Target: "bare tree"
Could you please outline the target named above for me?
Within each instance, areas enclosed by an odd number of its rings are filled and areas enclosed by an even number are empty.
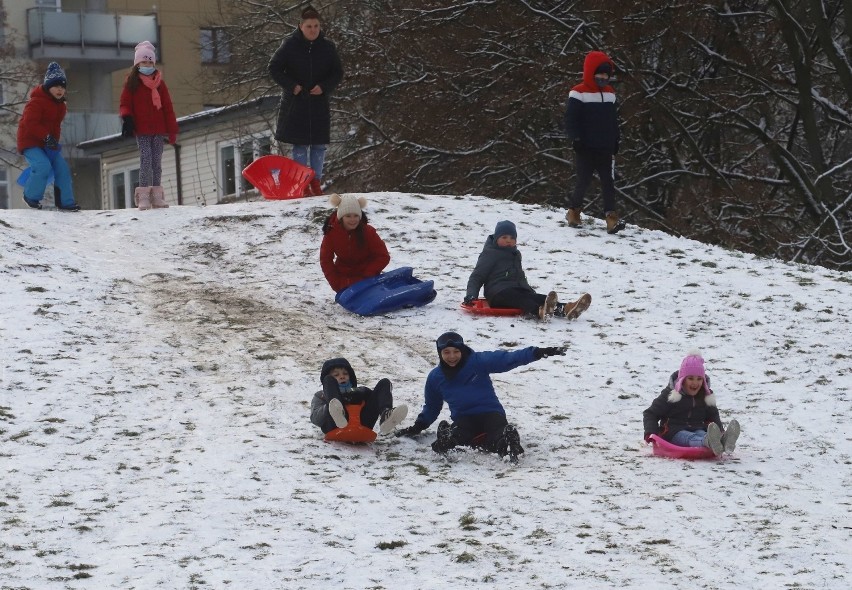
[[[562,206],[572,184],[573,162],[560,126],[569,87],[580,80],[583,55],[593,48],[608,51],[618,66],[623,138],[616,183],[624,210],[636,223],[766,255],[846,269],[852,268],[852,148],[850,144],[852,81],[849,34],[849,0],[775,0],[704,3],[681,1],[634,2],[505,0],[360,0],[340,0],[316,5],[328,18],[325,28],[342,54],[347,75],[334,101],[337,131],[328,171],[339,190],[395,190],[458,194],[473,193]],[[239,88],[246,96],[276,91],[265,72],[267,61],[284,36],[295,28],[303,3],[264,0],[236,0],[229,4],[235,67],[221,81],[223,88]]]

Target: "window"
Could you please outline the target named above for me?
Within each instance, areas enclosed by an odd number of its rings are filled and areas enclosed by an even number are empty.
[[[3,84],[4,83],[0,82],[0,105],[4,105],[5,103],[5,98]]]
[[[242,177],[241,171],[254,160],[260,157],[271,153],[271,140],[267,137],[250,139],[242,142],[223,144],[219,147],[221,178],[221,190],[220,197],[234,196],[238,197],[253,189],[252,185]]]
[[[226,64],[231,62],[231,54],[226,28],[201,28],[200,33],[201,64]]]
[[[139,168],[134,168],[112,172],[110,179],[110,198],[113,209],[134,208],[133,196],[135,188],[139,187]]]
[[[9,209],[9,199],[8,168],[5,166],[0,166],[0,209]]]

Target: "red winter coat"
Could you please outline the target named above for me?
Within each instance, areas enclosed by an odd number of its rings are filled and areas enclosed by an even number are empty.
[[[27,149],[35,147],[44,148],[46,135],[51,135],[58,141],[60,140],[61,124],[67,112],[66,102],[57,100],[40,85],[32,90],[29,101],[25,105],[23,113],[19,123],[17,135],[17,149],[20,154]]]
[[[120,116],[132,116],[136,135],[157,135],[168,136],[169,144],[174,144],[177,138],[178,126],[169,92],[165,82],[161,80],[158,90],[161,101],[161,109],[155,109],[152,98],[152,91],[140,81],[139,86],[131,93],[126,81],[120,99]]]
[[[389,264],[390,256],[385,244],[371,225],[362,217],[360,225],[354,230],[350,231],[345,230],[334,212],[327,222],[328,229],[323,238],[320,250],[320,262],[323,273],[334,291],[339,292],[363,279],[377,276]]]

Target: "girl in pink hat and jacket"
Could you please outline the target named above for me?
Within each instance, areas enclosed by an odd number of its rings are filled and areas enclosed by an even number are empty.
[[[683,359],[679,370],[671,375],[669,383],[643,414],[645,440],[650,442],[650,435],[655,434],[676,445],[686,447],[709,447],[716,456],[733,452],[740,432],[738,420],[731,420],[726,430],[724,429],[716,403],[716,396],[710,388],[709,378],[705,373],[704,360],[698,351],[690,353]]]

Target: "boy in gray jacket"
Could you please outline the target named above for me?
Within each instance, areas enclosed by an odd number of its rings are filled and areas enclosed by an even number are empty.
[[[478,296],[480,290],[484,285],[484,295],[491,308],[520,308],[527,314],[535,316],[542,320],[552,316],[563,317],[570,320],[575,319],[590,306],[591,296],[586,293],[573,303],[560,303],[555,292],[551,291],[546,295],[537,293],[528,283],[523,270],[521,254],[517,247],[517,232],[515,224],[510,221],[505,220],[497,223],[493,234],[488,237],[468,282],[464,304],[469,306]]]

